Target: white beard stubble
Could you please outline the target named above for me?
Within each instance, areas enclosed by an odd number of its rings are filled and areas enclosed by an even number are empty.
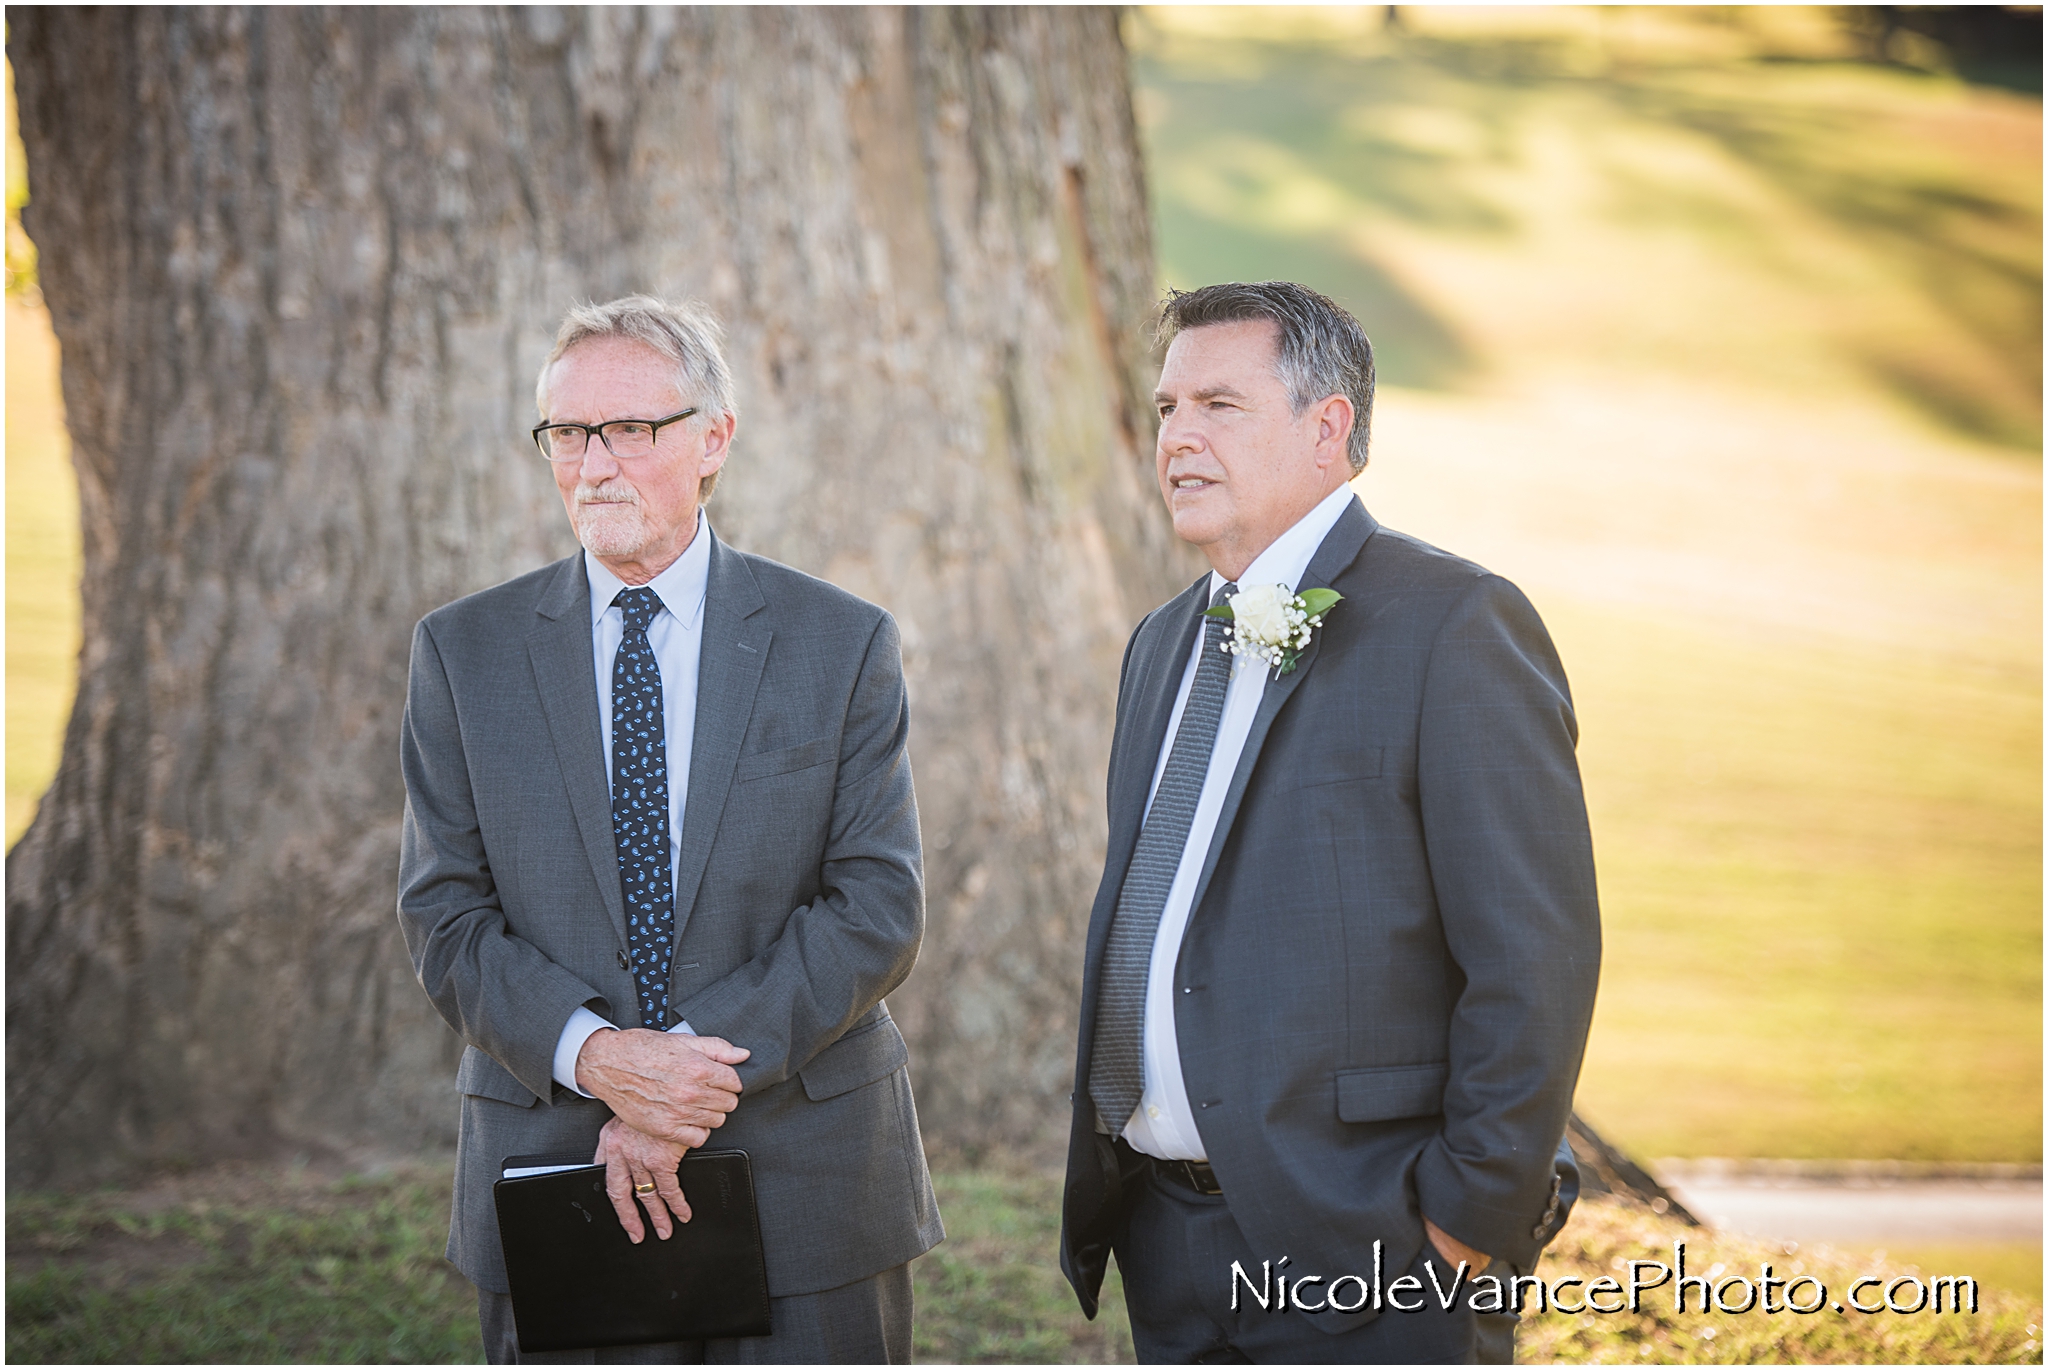
[[[586,550],[599,557],[627,557],[635,555],[643,549],[647,540],[646,523],[637,492],[623,481],[612,481],[593,486],[579,484],[575,492],[577,512],[575,525],[579,541]]]

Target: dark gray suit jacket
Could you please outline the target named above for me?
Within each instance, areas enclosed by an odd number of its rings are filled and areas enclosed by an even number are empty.
[[[1557,1158],[1591,1015],[1600,949],[1590,837],[1575,758],[1576,726],[1564,673],[1537,615],[1517,589],[1479,567],[1376,524],[1355,499],[1318,549],[1299,589],[1327,585],[1343,594],[1292,673],[1270,678],[1217,821],[1176,966],[1176,1028],[1189,1101],[1233,1217],[1261,1255],[1292,1257],[1290,1274],[1370,1275],[1376,1238],[1391,1280],[1423,1247],[1422,1212],[1465,1243],[1527,1269],[1557,1225]],[[1207,577],[1139,624],[1125,655],[1108,781],[1109,848],[1088,938],[1062,1240],[1062,1265],[1091,1316],[1123,1201],[1108,1139],[1099,1135],[1087,1081],[1103,949],[1179,684],[1207,598]]]
[[[912,969],[924,916],[919,833],[906,747],[908,715],[896,626],[885,612],[821,581],[713,541],[709,566],[693,746],[678,867],[671,1005],[696,1030],[747,1047],[741,1102],[707,1145],[752,1153],[771,1292],[778,1297],[832,1288],[910,1260],[943,1238],[908,1086],[906,1046],[881,999]],[[422,987],[467,1043],[456,1081],[462,1096],[455,1207],[447,1255],[480,1288],[507,1291],[491,1189],[506,1155],[591,1149],[611,1110],[552,1082],[553,1047],[573,1010],[586,1005],[623,1027],[637,1026],[597,701],[587,578],[580,554],[434,611],[417,626],[400,754],[408,796],[402,842],[399,917]]]

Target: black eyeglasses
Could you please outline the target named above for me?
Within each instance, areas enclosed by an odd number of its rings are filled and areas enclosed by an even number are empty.
[[[655,450],[660,429],[698,413],[695,406],[657,420],[623,419],[592,425],[569,423],[541,424],[531,430],[540,452],[551,462],[579,461],[585,456],[589,437],[594,434],[615,458],[630,459],[650,455]]]

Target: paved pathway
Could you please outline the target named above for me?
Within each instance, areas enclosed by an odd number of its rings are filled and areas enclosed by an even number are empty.
[[[2017,1168],[1987,1168],[1977,1174],[1885,1174],[1766,1162],[1747,1167],[1666,1161],[1653,1167],[1683,1205],[1709,1224],[1769,1239],[1871,1246],[1887,1243],[2006,1242],[2041,1241],[2043,1230],[2043,1191],[2039,1174],[2009,1173]]]

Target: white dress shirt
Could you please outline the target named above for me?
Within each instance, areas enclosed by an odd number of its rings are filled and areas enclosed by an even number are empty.
[[[669,801],[669,849],[672,875],[680,849],[693,740],[711,536],[701,509],[697,529],[684,553],[649,583],[661,605],[646,630],[661,673]],[[626,584],[586,550],[584,561],[589,584],[593,651],[604,760],[609,784],[612,762],[612,685],[614,662],[625,632],[623,611],[612,602]],[[593,1032],[616,1026],[586,1007],[578,1007],[562,1031],[553,1058],[552,1077],[579,1094],[574,1066],[583,1044]],[[681,1022],[668,1030],[689,1033],[689,1025]]]
[[[1164,1159],[1205,1161],[1208,1154],[1195,1124],[1182,1073],[1176,1033],[1175,970],[1196,884],[1206,860],[1225,795],[1238,764],[1271,671],[1265,664],[1243,655],[1235,658],[1209,765],[1183,853],[1157,926],[1147,982],[1142,1033],[1143,1095],[1122,1136],[1134,1149]],[[1333,492],[1257,556],[1237,582],[1241,590],[1274,583],[1297,589],[1311,559],[1354,496],[1347,484]],[[1194,680],[1204,635],[1199,632],[1187,661],[1170,722],[1155,766],[1152,793],[1162,778]],[[1227,580],[1212,570],[1208,590],[1211,599]]]

